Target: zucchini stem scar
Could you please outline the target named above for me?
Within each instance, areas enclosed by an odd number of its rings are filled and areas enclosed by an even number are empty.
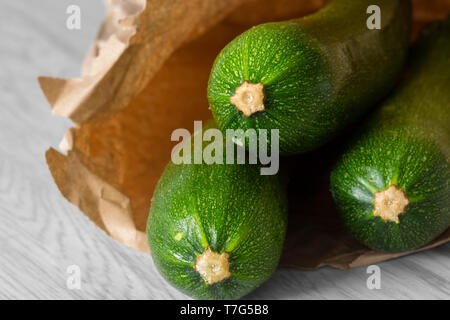
[[[396,185],[392,184],[391,186],[383,191],[375,192],[375,197],[374,206],[375,204],[374,216],[380,216],[383,220],[388,221],[394,222],[398,224],[400,222],[398,216],[404,212],[406,207],[410,202],[403,191],[399,189]]]
[[[208,285],[220,282],[225,279],[229,278],[231,275],[229,268],[228,253],[225,252],[221,254],[214,252],[208,247],[207,247],[202,255],[197,256],[196,262],[194,268],[201,276]]]
[[[244,116],[248,117],[259,111],[264,111],[265,109],[263,101],[264,99],[264,94],[263,90],[264,86],[262,83],[254,84],[244,81],[241,86],[237,88],[234,94],[230,99],[230,103],[236,106],[236,108],[244,114]]]

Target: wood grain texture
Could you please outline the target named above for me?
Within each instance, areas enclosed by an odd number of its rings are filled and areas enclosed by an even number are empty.
[[[13,0],[0,2],[0,241],[0,299],[182,299],[186,297],[168,284],[157,272],[150,256],[136,252],[112,240],[62,197],[52,179],[45,162],[44,153],[49,146],[57,146],[64,133],[72,125],[68,120],[52,116],[48,105],[39,88],[36,77],[42,75],[73,77],[78,75],[82,60],[94,38],[105,10],[101,1],[83,0],[43,0],[39,1]],[[313,271],[279,270],[267,283],[245,298],[254,299],[429,299],[450,299],[450,244],[435,249],[379,264],[381,271],[381,290],[369,290],[366,286],[368,275],[365,267],[344,271],[327,268]],[[65,25],[67,7],[71,4],[79,5],[82,13],[81,30],[68,30]],[[67,268],[72,265],[80,266],[81,273],[81,290],[69,290],[67,284]]]

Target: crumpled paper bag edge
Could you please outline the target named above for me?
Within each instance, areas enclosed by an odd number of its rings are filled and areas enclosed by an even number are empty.
[[[150,253],[145,232],[137,230],[133,220],[130,204],[130,199],[122,193],[104,181],[88,169],[80,160],[74,152],[69,151],[67,156],[60,153],[53,148],[49,148],[45,155],[48,166],[55,182],[63,196],[70,202],[76,206],[98,227],[107,233],[109,236],[131,248],[146,253]]]
[[[114,33],[109,35],[107,40],[102,40],[97,55],[93,54],[96,50],[91,49],[85,60],[82,77],[78,78],[66,79],[43,76],[38,77],[39,84],[55,115],[67,117],[78,124],[89,122],[96,118],[110,114],[123,108],[140,92],[161,67],[166,59],[186,41],[190,40],[200,35],[212,25],[223,18],[239,5],[248,0],[227,0],[213,6],[211,1],[192,0],[183,3],[189,8],[180,13],[175,8],[181,1],[147,0],[141,11],[133,12],[128,16],[119,16],[111,14],[114,9],[114,5],[120,6],[120,2],[110,2],[107,17],[110,19],[103,22],[102,29],[108,24],[117,23],[121,26],[120,32],[127,28],[127,35],[120,37]],[[180,26],[174,22],[170,26],[158,25],[158,20],[165,20],[159,17],[145,24],[145,15],[151,16],[160,13],[164,15],[186,15],[190,12],[197,12],[191,15],[197,17],[190,27]],[[146,31],[150,28],[159,28],[161,34],[150,43]],[[143,47],[153,45],[152,54],[157,58],[149,59]],[[181,35],[169,37],[175,32],[166,32],[170,27],[177,28],[182,28]],[[163,50],[159,45],[162,35],[166,45]],[[131,86],[127,79],[140,79]],[[101,42],[97,39],[94,47]],[[177,16],[176,21],[181,22]]]

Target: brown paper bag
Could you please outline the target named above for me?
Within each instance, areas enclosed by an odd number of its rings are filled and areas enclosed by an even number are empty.
[[[193,121],[211,119],[206,96],[207,81],[212,64],[219,51],[233,38],[250,27],[263,22],[285,20],[311,13],[324,5],[324,0],[305,1],[301,0],[146,0],[130,0],[126,2],[110,0],[109,10],[97,38],[83,65],[82,77],[77,79],[39,78],[39,83],[52,108],[54,114],[69,117],[76,125],[66,133],[60,145],[66,156],[51,147],[46,154],[48,165],[61,193],[110,236],[130,247],[143,252],[149,252],[145,230],[153,190],[170,156],[173,145],[169,136],[175,128],[193,129]],[[338,152],[325,147],[311,154],[283,160],[283,168],[291,167],[302,183],[291,186],[289,229],[280,267],[315,268],[328,265],[340,268],[348,268],[378,262],[406,254],[385,254],[372,251],[360,245],[341,229],[328,188],[328,178],[333,157],[328,156]],[[450,10],[450,1],[415,1],[414,18],[414,35],[428,21],[445,17]],[[442,244],[450,240],[450,229],[443,235],[422,250]]]

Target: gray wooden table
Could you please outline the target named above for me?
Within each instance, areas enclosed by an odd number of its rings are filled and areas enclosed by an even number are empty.
[[[50,108],[39,88],[36,78],[39,74],[61,77],[78,77],[82,60],[94,38],[105,11],[103,1],[83,0],[1,0],[0,5],[0,299],[181,299],[186,297],[168,284],[157,272],[150,256],[136,252],[110,239],[61,196],[45,164],[44,153],[49,146],[56,147],[71,124],[68,120],[51,115]],[[369,290],[366,284],[369,275],[365,267],[344,271],[327,268],[311,271],[280,270],[266,283],[246,298],[253,299],[387,299],[450,298],[450,243],[435,249],[380,264],[381,272],[381,288]],[[74,3],[81,8],[81,30],[66,29],[66,8]],[[80,287],[73,286],[73,268],[79,271]]]

